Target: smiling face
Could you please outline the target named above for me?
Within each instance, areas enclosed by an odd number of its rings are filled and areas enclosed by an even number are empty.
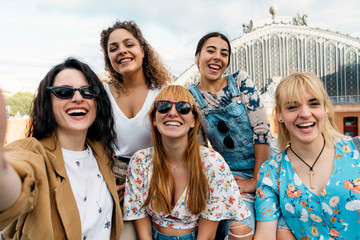
[[[306,90],[302,90],[302,94],[298,94],[303,97],[298,100],[294,99],[285,102],[281,104],[281,108],[277,115],[278,120],[284,124],[289,133],[291,142],[296,143],[309,144],[319,139],[322,141],[321,133],[324,127],[325,120],[326,116],[326,110],[324,104],[317,99],[311,94]]]
[[[192,111],[186,114],[180,114],[176,109],[175,104],[172,104],[170,111],[166,113],[160,113],[156,111],[153,123],[161,135],[163,140],[168,139],[184,139],[188,140],[188,134],[189,130],[195,126],[195,120]],[[163,99],[168,100],[174,102],[178,102],[177,100],[169,99]]]
[[[196,60],[201,76],[201,81],[214,81],[219,80],[226,69],[229,61],[229,48],[227,42],[220,37],[210,37],[204,44]]]
[[[83,134],[86,136],[88,129],[94,121],[96,117],[96,107],[94,99],[84,99],[79,91],[75,91],[73,97],[69,99],[61,99],[57,98],[54,94],[51,94],[51,101],[52,109],[57,125],[57,134],[59,135],[66,134],[64,135]],[[86,86],[90,86],[86,78],[83,73],[78,70],[74,69],[65,69],[57,74],[54,80],[53,86],[66,86],[74,88],[80,88]]]
[[[144,50],[140,45],[137,39],[128,31],[124,29],[116,29],[110,34],[107,46],[109,59],[111,64],[115,71],[123,76],[135,74],[139,71],[142,71],[142,66],[144,55]]]

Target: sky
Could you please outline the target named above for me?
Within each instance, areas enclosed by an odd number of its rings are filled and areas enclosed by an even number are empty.
[[[100,46],[100,32],[104,29],[109,27],[117,20],[134,20],[139,26],[145,38],[159,54],[162,61],[170,72],[177,77],[194,63],[194,53],[197,42],[204,34],[214,31],[219,31],[225,34],[231,40],[238,38],[243,34],[243,23],[248,24],[250,20],[259,21],[271,17],[269,9],[273,4],[278,7],[277,16],[288,16],[295,17],[297,13],[301,15],[308,14],[308,27],[326,29],[356,37],[360,37],[360,0],[354,0],[220,0],[124,0],[0,0],[0,88],[10,92],[25,91],[35,91],[39,83],[52,66],[62,62],[70,56],[85,62],[97,73],[104,73],[104,61]]]

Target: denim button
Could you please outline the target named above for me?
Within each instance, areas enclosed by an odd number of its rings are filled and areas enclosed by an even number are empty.
[[[236,102],[239,104],[241,104],[241,100],[239,98]]]
[[[207,117],[208,114],[208,111],[206,109],[204,113]]]

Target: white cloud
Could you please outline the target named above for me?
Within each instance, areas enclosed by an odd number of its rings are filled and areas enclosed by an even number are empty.
[[[110,26],[116,19],[125,20],[135,20],[142,30],[146,38],[159,54],[167,67],[173,74],[178,76],[194,62],[194,53],[197,42],[201,36],[211,31],[220,31],[225,33],[231,40],[242,36],[242,24],[247,23],[251,20],[256,21],[271,17],[268,10],[272,4],[276,4],[279,10],[276,16],[295,16],[297,12],[308,15],[308,25],[360,37],[358,10],[360,6],[359,0],[349,0],[345,3],[335,0],[323,0],[319,1],[311,0],[294,1],[284,0],[260,0],[256,1],[234,0],[217,1],[213,0],[187,0],[179,1],[157,0],[136,0],[132,1],[118,0],[36,0],[32,1],[22,0],[2,1],[0,9],[0,30],[1,34],[0,57],[0,84],[6,82],[6,87],[16,83],[17,88],[21,86],[31,86],[36,88],[40,80],[49,69],[69,56],[75,56],[89,64],[96,72],[103,71],[103,59],[99,43],[101,30]]]
[[[76,7],[80,6],[87,3],[86,2],[85,0],[38,0],[39,4],[43,4],[55,7]]]

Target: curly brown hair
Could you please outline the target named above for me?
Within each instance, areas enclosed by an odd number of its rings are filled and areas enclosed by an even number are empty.
[[[124,29],[128,31],[136,38],[140,45],[144,50],[144,56],[143,60],[142,67],[145,77],[146,83],[149,89],[160,88],[166,84],[173,82],[173,77],[167,70],[164,66],[159,57],[157,53],[145,39],[143,36],[141,31],[137,24],[133,21],[122,21],[117,20],[110,28],[104,29],[101,33],[101,39],[100,43],[104,56],[105,66],[105,70],[109,73],[110,77],[110,82],[114,85],[117,90],[122,90],[126,91],[126,88],[123,83],[123,79],[122,75],[115,71],[111,64],[108,54],[108,42],[110,34],[115,30],[120,29]]]

